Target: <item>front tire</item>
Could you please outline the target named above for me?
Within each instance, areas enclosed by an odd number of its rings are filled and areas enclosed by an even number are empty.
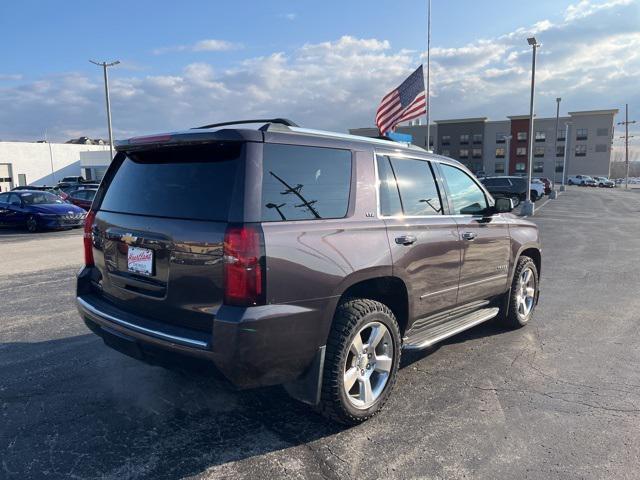
[[[508,328],[519,328],[524,326],[531,320],[536,304],[538,296],[538,271],[535,262],[529,257],[523,256],[519,258],[515,269],[508,300],[508,307],[503,306],[499,316],[499,320],[502,325]]]
[[[357,298],[345,301],[339,305],[334,316],[332,328],[327,342],[320,409],[323,415],[338,422],[351,425],[361,423],[376,414],[386,402],[394,386],[400,361],[401,347],[401,338],[399,328],[393,312],[384,304],[370,299]]]

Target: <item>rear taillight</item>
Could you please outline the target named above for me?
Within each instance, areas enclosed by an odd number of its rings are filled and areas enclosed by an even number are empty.
[[[85,215],[84,226],[84,252],[85,266],[94,266],[94,262],[92,246],[92,237],[93,223],[95,219],[96,211],[91,210]]]
[[[244,225],[240,226],[229,226],[225,232],[224,247],[224,302],[229,305],[248,306],[264,304],[263,275],[261,263],[262,249],[262,236],[260,230],[251,226]]]

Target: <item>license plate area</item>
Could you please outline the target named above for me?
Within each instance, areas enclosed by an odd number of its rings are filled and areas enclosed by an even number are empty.
[[[127,268],[129,272],[147,276],[153,276],[153,250],[145,248],[128,246],[127,255]]]

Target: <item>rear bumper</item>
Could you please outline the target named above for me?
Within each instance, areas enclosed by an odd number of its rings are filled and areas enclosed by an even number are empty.
[[[145,360],[146,352],[150,349],[167,353],[199,358],[210,362],[237,388],[248,388],[294,382],[307,372],[325,341],[322,315],[327,301],[308,301],[304,306],[283,304],[246,308],[222,306],[212,316],[212,326],[211,333],[182,328],[138,316],[120,309],[93,292],[88,285],[88,269],[84,268],[78,275],[78,287],[76,301],[79,313],[92,331],[102,337],[107,345],[131,356]]]

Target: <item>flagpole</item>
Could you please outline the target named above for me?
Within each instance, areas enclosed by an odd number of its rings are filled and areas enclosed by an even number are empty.
[[[428,15],[427,50],[427,67],[426,90],[426,99],[425,104],[426,122],[427,129],[426,136],[426,149],[430,151],[430,49],[431,27],[431,0],[428,0]]]

